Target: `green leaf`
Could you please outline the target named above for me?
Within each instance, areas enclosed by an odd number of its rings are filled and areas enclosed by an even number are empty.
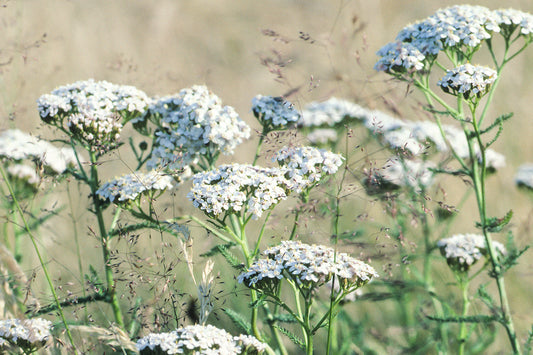
[[[480,131],[480,135],[484,134],[488,132],[497,127],[499,127],[499,130],[503,129],[501,128],[503,124],[503,123],[512,117],[513,117],[514,113],[511,113],[513,112],[501,115],[495,119],[493,123],[486,128]]]
[[[290,314],[280,314],[273,316],[273,318],[271,321],[275,323],[275,322],[288,323],[297,323],[297,320]]]
[[[530,245],[526,245],[523,249],[519,250],[514,242],[514,237],[511,231],[510,233],[509,231],[506,246],[507,250],[507,254],[501,262],[501,272],[502,274],[517,264],[518,258],[522,256],[530,247]]]
[[[243,269],[244,265],[229,251],[229,248],[235,245],[234,243],[227,243],[229,244],[218,245],[216,246],[206,253],[199,255],[205,257],[214,256],[212,255],[220,254],[224,257],[230,266],[239,271]]]
[[[224,311],[226,314],[232,321],[240,330],[242,332],[249,335],[252,335],[252,329],[250,323],[240,314],[228,308],[225,308]]]
[[[200,255],[200,256],[205,257],[209,257],[214,256],[218,254],[221,254],[221,249],[227,249],[231,248],[236,245],[236,244],[232,242],[230,243],[229,243],[221,245],[217,245],[212,248],[208,251]]]
[[[437,317],[426,315],[427,318],[434,321],[442,323],[482,323],[484,324],[494,322],[501,322],[503,321],[500,317],[485,315],[477,315],[462,317]]]
[[[297,336],[285,328],[282,327],[278,325],[273,325],[273,327],[277,329],[283,334],[287,336],[291,341],[302,349],[305,350],[305,345],[303,341]]]
[[[487,219],[485,226],[485,230],[488,232],[493,233],[497,233],[501,231],[511,220],[513,215],[513,211],[511,209],[503,218],[491,217]],[[482,229],[483,229],[483,225],[481,223],[477,222],[476,223],[476,227]]]

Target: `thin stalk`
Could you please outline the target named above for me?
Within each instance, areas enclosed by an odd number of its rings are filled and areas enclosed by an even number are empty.
[[[258,145],[257,145],[255,154],[252,165],[254,165],[255,166],[260,155],[262,144],[264,140],[264,139],[268,133],[269,132],[265,129],[264,128],[259,137]]]
[[[12,197],[13,203],[17,210],[21,218],[28,235],[29,236],[39,260],[39,261],[44,273],[51,292],[53,296],[59,313],[63,324],[70,342],[73,347],[75,354],[78,354],[77,350],[61,306],[52,281],[45,263],[42,257],[38,247],[34,236],[24,216],[24,213],[16,197],[12,187],[8,179],[3,166],[0,165],[0,172]]]
[[[469,303],[468,290],[469,280],[467,275],[460,275],[461,278],[460,283],[461,288],[463,305],[462,310],[462,316],[463,318],[467,316],[470,302]],[[458,341],[459,339],[459,346],[458,355],[464,355],[467,333],[467,322],[462,322],[460,326],[459,336]]]

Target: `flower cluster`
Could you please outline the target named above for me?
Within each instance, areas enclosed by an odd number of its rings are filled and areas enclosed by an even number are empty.
[[[146,94],[132,86],[120,85],[113,84],[106,81],[96,81],[90,79],[86,81],[80,81],[57,88],[49,94],[43,95],[37,100],[39,113],[43,121],[61,126],[62,119],[76,113],[98,111],[102,110],[108,112],[107,117],[112,113],[118,114],[126,120],[143,114],[147,108],[150,100]]]
[[[321,149],[306,146],[304,147],[283,147],[277,152],[273,159],[278,161],[281,166],[287,169],[288,176],[292,181],[297,181],[300,187],[298,190],[307,188],[318,182],[326,175],[331,175],[336,173],[338,169],[342,164],[344,158],[340,155]]]
[[[274,130],[284,129],[299,121],[300,115],[298,111],[294,108],[293,104],[280,97],[275,97],[258,95],[252,99],[252,110],[255,116],[262,125],[264,130],[267,132]]]
[[[152,354],[194,354],[199,355],[222,354],[232,355],[249,354],[258,354],[266,351],[266,345],[260,342],[254,337],[245,335],[233,336],[224,330],[215,327],[211,325],[192,325],[177,329],[169,333],[152,333],[138,340],[136,345],[141,355]]]
[[[284,277],[294,281],[299,285],[310,288],[324,284],[334,275],[338,278],[339,284],[343,290],[351,292],[367,283],[373,278],[378,276],[377,272],[367,264],[351,257],[345,253],[335,253],[334,249],[318,245],[309,245],[296,241],[284,241],[279,245],[268,249],[263,253],[268,257],[254,262],[247,271],[239,275],[238,281],[250,287],[260,289],[264,287],[268,288]]]
[[[306,106],[302,112],[301,118],[298,123],[298,126],[310,128],[324,128],[335,127],[343,123],[347,119],[366,119],[368,112],[368,110],[354,103],[333,97],[325,101],[319,102],[312,102]]]
[[[377,52],[380,57],[374,68],[379,71],[383,71],[394,75],[423,70],[427,64],[432,62],[439,52],[450,49],[457,50],[469,55],[476,51],[481,43],[491,38],[494,33],[500,33],[508,41],[515,29],[520,28],[520,35],[529,36],[533,30],[533,17],[529,14],[514,10],[500,10],[492,11],[482,6],[457,5],[452,7],[441,9],[426,19],[407,26],[400,31],[395,41],[386,45]]]
[[[19,181],[25,186],[29,186],[35,192],[41,180],[35,168],[31,167],[27,165],[19,164],[14,164],[7,167],[7,173],[11,180]]]
[[[408,187],[413,188],[416,192],[431,185],[434,175],[430,168],[436,167],[432,162],[415,160],[411,160],[395,158],[391,158],[387,162],[381,169],[373,169],[367,176],[364,182],[364,186],[370,195],[399,188],[400,187]]]
[[[28,352],[32,352],[44,346],[51,337],[51,333],[52,323],[47,320],[39,318],[27,319],[22,320],[18,319],[12,319],[0,320],[0,338],[9,342],[10,344],[18,346]]]
[[[139,172],[132,173],[110,181],[101,186],[96,192],[99,197],[110,202],[128,204],[136,200],[142,195],[157,191],[164,191],[164,190],[173,188],[173,178],[156,170],[153,170],[147,173]]]
[[[441,253],[447,260],[448,265],[455,270],[466,272],[473,264],[484,256],[488,256],[488,250],[485,238],[484,236],[476,234],[458,234],[451,237],[439,240],[436,245],[440,248]],[[505,246],[498,242],[492,241],[492,244],[497,253],[501,256],[506,254]]]
[[[514,179],[517,186],[522,187],[529,189],[533,189],[533,164],[524,164],[519,167],[518,171],[515,176]]]
[[[151,105],[148,112],[153,121],[157,122],[159,128],[157,132],[151,159],[147,162],[147,166],[152,169],[163,166],[172,170],[195,164],[200,157],[208,155],[214,156],[221,152],[225,154],[232,154],[235,148],[250,136],[250,128],[240,118],[234,109],[229,106],[222,106],[220,98],[211,92],[204,86],[195,86],[182,90],[176,95],[159,99]]]
[[[0,132],[0,157],[15,161],[30,160],[34,160],[44,167],[46,172],[57,174],[61,174],[66,170],[68,166],[76,164],[75,152],[69,148],[57,148],[48,142],[37,138],[21,131],[17,129],[11,129]]]
[[[117,115],[105,110],[96,110],[82,111],[79,113],[75,113],[69,116],[67,120],[67,126],[74,139],[85,143],[91,150],[103,152],[113,149],[118,143],[120,137],[120,133],[122,129],[122,125],[117,119]]]
[[[324,146],[329,144],[337,142],[338,138],[337,132],[335,129],[321,128],[312,130],[308,135],[307,133],[307,138],[312,145],[320,146]]]
[[[299,187],[285,178],[285,169],[273,168],[265,168],[248,165],[233,164],[221,166],[214,170],[200,173],[193,175],[193,187],[187,196],[193,202],[194,206],[203,210],[208,216],[215,217],[223,216],[227,213],[238,213],[244,210],[245,213],[251,213],[253,219],[258,219],[264,211],[268,210],[282,200],[287,198],[289,192]]]
[[[437,83],[442,89],[445,92],[456,96],[461,93],[465,99],[469,99],[472,95],[479,99],[486,94],[497,77],[496,71],[490,68],[486,67],[467,63],[456,68],[447,71],[446,75]]]

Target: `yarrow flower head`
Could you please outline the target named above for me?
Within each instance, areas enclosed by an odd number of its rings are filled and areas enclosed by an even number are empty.
[[[353,119],[360,120],[366,119],[368,112],[368,110],[352,102],[333,97],[325,101],[317,102],[312,102],[305,107],[299,120],[298,125],[305,128],[328,128],[340,126],[347,120]]]
[[[338,142],[338,135],[336,129],[324,128],[320,128],[313,130],[307,134],[307,138],[312,145],[317,146],[324,146]]]
[[[465,64],[447,71],[446,75],[437,83],[442,89],[445,92],[456,96],[460,94],[466,99],[473,97],[478,99],[485,95],[489,90],[491,86],[495,81],[497,77],[496,71],[490,68],[477,65]]]
[[[281,97],[275,97],[258,95],[252,99],[252,110],[255,116],[263,127],[264,131],[269,132],[275,130],[279,130],[288,128],[300,120],[300,113],[294,108],[293,104]]]
[[[390,74],[400,74],[411,71],[419,71],[423,69],[426,56],[414,45],[411,43],[398,41],[396,42],[391,42],[380,49],[376,54],[381,57],[373,68],[378,71],[383,71]]]
[[[211,325],[192,325],[177,329],[169,333],[152,333],[138,340],[136,345],[141,355],[156,354],[176,354],[205,355],[222,354],[229,355],[252,354],[262,354],[266,349],[266,345],[255,338],[247,335],[233,336],[224,330],[215,327]]]
[[[71,148],[58,148],[46,141],[30,135],[17,129],[11,129],[0,132],[0,157],[18,162],[24,160],[33,160],[44,167],[46,172],[53,174],[61,174],[70,166],[77,164],[75,153]]]
[[[317,183],[325,176],[335,174],[342,163],[344,159],[341,155],[330,152],[323,149],[319,149],[312,147],[282,147],[272,159],[276,161],[283,167],[287,169],[288,178],[298,182],[300,186],[299,190],[308,188]]]
[[[110,112],[105,110],[93,110],[91,111],[84,111],[70,115],[67,119],[67,126],[74,139],[84,143],[89,147],[91,151],[101,152],[102,153],[110,150],[116,147],[119,141],[122,125],[117,118],[116,114]]]
[[[284,241],[279,245],[268,249],[263,253],[267,258],[258,260],[252,264],[248,270],[239,275],[238,281],[249,287],[273,291],[278,279],[287,278],[304,287],[313,288],[325,284],[335,275],[342,290],[348,293],[366,284],[373,278],[378,276],[377,272],[367,264],[351,257],[345,253],[335,253],[334,249],[318,245],[310,245],[295,241]]]
[[[253,219],[259,219],[265,210],[269,210],[282,200],[286,199],[291,189],[295,189],[299,187],[285,178],[286,170],[277,168],[266,168],[249,165],[231,164],[233,165],[223,165],[214,170],[200,173],[193,176],[193,186],[187,197],[193,202],[194,206],[199,208],[210,217],[222,217],[228,213],[238,213],[243,210],[251,214]]]
[[[514,178],[515,182],[515,183],[518,187],[522,187],[528,189],[533,190],[533,164],[525,164],[520,166]]]
[[[225,154],[233,154],[235,147],[250,137],[250,128],[238,115],[232,107],[222,105],[220,98],[214,94],[205,86],[194,86],[183,90],[176,95],[162,98],[154,102],[149,109],[149,115],[153,121],[157,122],[159,129],[155,132],[156,137],[151,159],[147,162],[147,166],[152,169],[163,167],[170,169],[180,169],[195,163],[202,157],[211,160],[221,152]]]
[[[52,336],[50,331],[52,327],[52,322],[41,318],[36,318],[34,319],[12,319],[0,320],[0,338],[6,340],[11,345],[20,347],[27,353],[31,353],[44,346]]]
[[[458,234],[451,237],[439,240],[436,245],[440,248],[441,253],[447,260],[448,265],[454,270],[465,272],[476,262],[484,256],[488,256],[488,249],[484,235],[472,234]],[[505,247],[500,243],[492,240],[492,245],[500,257],[506,254]]]
[[[151,195],[155,193],[161,193],[167,189],[171,189],[173,186],[173,177],[155,170],[153,170],[147,173],[137,172],[123,176],[121,177],[107,182],[96,191],[96,194],[103,199],[113,203],[128,205],[137,200],[142,196]]]
[[[113,84],[106,81],[97,81],[90,79],[86,81],[80,81],[57,88],[49,94],[43,95],[37,100],[39,113],[43,121],[61,126],[62,119],[73,114],[91,111],[107,111],[109,116],[112,113],[120,115],[126,121],[143,114],[147,108],[150,102],[150,98],[143,92],[132,86],[120,85]]]

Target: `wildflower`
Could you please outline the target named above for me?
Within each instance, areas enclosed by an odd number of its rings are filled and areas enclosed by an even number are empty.
[[[138,340],[136,346],[141,354],[188,354],[205,355],[216,354],[239,355],[254,351],[254,353],[261,353],[266,350],[266,345],[260,342],[256,338],[247,335],[233,336],[224,330],[215,327],[211,325],[192,325],[177,329],[169,333],[153,333]]]
[[[374,194],[396,189],[402,187],[407,187],[412,188],[418,191],[431,185],[433,178],[433,173],[431,170],[435,165],[431,162],[426,162],[417,160],[401,159],[396,157],[388,160],[386,164],[379,170],[372,170],[365,179],[364,186],[369,194]]]
[[[156,137],[151,159],[147,162],[147,166],[152,169],[164,166],[170,170],[183,168],[196,163],[201,156],[216,156],[221,152],[225,154],[232,154],[237,145],[250,137],[250,128],[240,118],[233,108],[229,106],[222,106],[221,100],[204,86],[195,86],[191,88],[183,89],[176,95],[162,98],[156,101],[150,106],[149,113],[152,117],[156,117],[160,129],[155,133]]]
[[[446,75],[437,83],[441,87],[444,92],[457,96],[458,94],[462,94],[465,99],[472,97],[480,98],[487,93],[497,77],[496,71],[490,68],[482,66],[468,64],[464,64],[456,68],[447,71]]]
[[[321,146],[337,142],[338,138],[337,130],[331,129],[326,128],[320,129],[321,128],[313,130],[307,134],[307,138],[312,145]]]
[[[12,319],[0,320],[0,338],[1,338],[9,342],[10,344],[18,346],[26,352],[33,352],[38,349],[43,347],[51,337],[51,333],[52,323],[47,320],[39,318],[27,319],[22,320],[18,319]]]
[[[136,200],[138,200],[139,196],[149,194],[158,191],[162,192],[173,187],[173,178],[158,171],[153,170],[147,173],[137,172],[120,177],[105,183],[95,192],[99,197],[110,202],[120,204],[128,204]]]
[[[325,176],[335,174],[341,165],[344,158],[340,155],[325,150],[312,147],[282,147],[272,159],[278,162],[281,166],[286,168],[289,179],[293,181],[297,181],[299,185],[296,189],[299,193],[303,189],[308,188],[317,183]]]
[[[45,171],[54,174],[62,174],[68,167],[77,163],[75,152],[69,148],[57,148],[50,143],[16,129],[11,129],[0,132],[0,157],[16,161],[27,160],[34,160],[45,167]]]
[[[280,97],[275,97],[258,95],[252,99],[252,110],[255,116],[262,125],[265,131],[269,132],[273,130],[278,130],[287,128],[291,125],[299,121],[300,115],[298,111],[294,108],[293,104]]]
[[[525,36],[530,36],[533,32],[533,15],[518,10],[512,9],[502,9],[494,11],[496,17],[496,21],[500,27],[502,36],[508,40],[517,28],[520,29],[520,35]]]
[[[67,126],[74,139],[84,143],[93,151],[105,152],[115,148],[118,144],[122,128],[122,124],[117,121],[115,114],[105,110],[94,110],[90,111],[83,111],[68,116],[67,121]]]
[[[488,250],[484,236],[476,234],[458,234],[451,237],[439,240],[436,245],[440,248],[441,253],[447,260],[448,265],[455,270],[466,272],[470,267],[472,265],[484,256],[488,256]],[[505,255],[506,253],[505,247],[500,242],[493,241],[492,243],[494,248],[499,255]]]
[[[360,120],[363,120],[367,118],[369,111],[366,109],[354,103],[333,97],[325,101],[319,102],[313,102],[305,106],[298,124],[300,127],[334,127],[340,125],[346,120],[352,118]]]
[[[318,245],[309,245],[296,241],[284,241],[279,245],[268,249],[263,253],[268,258],[255,261],[247,271],[239,275],[238,281],[250,287],[260,289],[264,287],[269,287],[279,279],[287,278],[302,286],[311,288],[322,285],[330,280],[333,275],[337,276],[340,287],[344,290],[352,291],[366,284],[374,277],[378,277],[377,272],[370,266],[363,262],[353,258],[344,253],[336,253],[334,249]]]
[[[378,71],[383,71],[390,74],[403,73],[410,71],[421,71],[424,67],[425,56],[417,47],[410,43],[397,41],[388,44],[381,48],[376,54],[381,57],[374,66],[374,69]]]
[[[494,172],[504,167],[505,167],[506,163],[505,160],[505,156],[491,149],[487,149],[485,152],[485,163],[486,167],[489,171],[490,172]],[[478,160],[481,164],[482,160],[481,152],[478,150],[477,154]]]
[[[519,167],[518,171],[515,176],[515,184],[519,187],[523,187],[527,189],[533,189],[533,164],[524,164]]]

